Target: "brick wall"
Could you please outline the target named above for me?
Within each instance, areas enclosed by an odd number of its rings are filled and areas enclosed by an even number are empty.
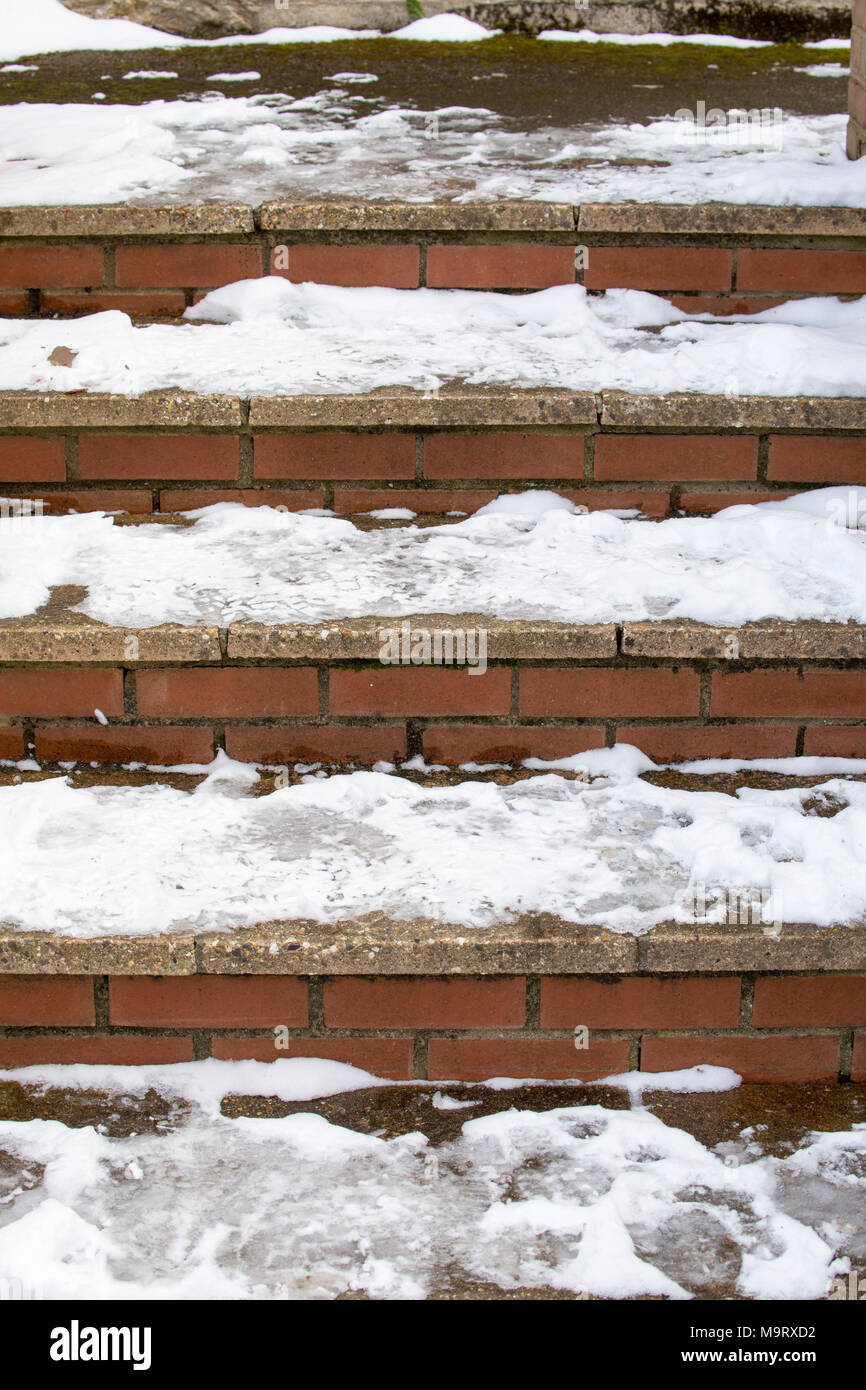
[[[528,292],[575,281],[596,292],[611,287],[649,289],[691,312],[749,313],[794,297],[822,294],[858,295],[866,292],[866,230],[856,210],[702,206],[491,204],[471,205],[330,205],[326,203],[190,208],[25,208],[0,210],[0,315],[72,315],[114,308],[136,317],[175,317],[214,287],[272,273],[289,279],[349,286],[429,287]],[[852,130],[861,122],[866,88],[852,77]]]
[[[789,402],[768,400],[743,403],[723,397],[691,396],[681,424],[670,423],[647,397],[626,422],[590,395],[571,395],[559,410],[553,393],[530,393],[540,422],[552,414],[563,422],[521,429],[513,396],[494,406],[471,432],[447,427],[450,403],[443,393],[434,412],[443,425],[430,431],[412,426],[419,409],[407,398],[392,401],[391,425],[377,429],[322,427],[322,398],[293,397],[285,410],[297,424],[283,430],[257,424],[257,402],[233,402],[238,421],[222,426],[86,428],[75,424],[69,397],[54,396],[54,425],[33,426],[31,400],[25,392],[0,398],[0,496],[38,499],[46,512],[103,509],[142,514],[190,509],[225,500],[295,509],[327,507],[346,514],[398,506],[423,514],[472,512],[501,493],[535,486],[550,488],[589,508],[638,508],[650,516],[712,512],[729,505],[783,498],[795,492],[839,484],[866,484],[866,405],[858,400],[798,403],[799,416],[792,420]],[[336,413],[369,404],[374,398],[334,398]],[[138,402],[118,403],[119,418],[133,418]]]
[[[516,636],[505,623],[489,623],[487,672],[432,666],[383,666],[377,662],[380,618],[347,625],[358,638],[330,654],[319,627],[284,629],[236,622],[222,635],[215,628],[142,630],[138,661],[127,660],[129,634],[124,629],[15,625],[0,628],[0,757],[17,758],[33,753],[41,761],[172,764],[210,761],[216,747],[238,760],[274,766],[309,761],[350,762],[401,761],[421,753],[431,762],[512,761],[531,756],[554,758],[619,742],[635,743],[658,762],[708,757],[866,756],[866,651],[862,630],[834,624],[756,624],[740,630],[736,655],[731,655],[729,631],[691,624],[582,627],[522,623]],[[110,721],[96,722],[96,708]]]
[[[316,1056],[350,1063],[391,1078],[478,1080],[497,1075],[590,1079],[630,1069],[668,1070],[705,1062],[734,1068],[748,1081],[813,1082],[866,1079],[866,974],[821,974],[625,976],[318,976],[254,975],[220,976],[0,976],[0,1068],[47,1062],[157,1063],[207,1057],[270,1060],[295,1056]],[[574,1028],[589,1029],[589,1047],[575,1048]],[[273,1029],[284,1028],[287,1046],[277,1048]]]
[[[848,154],[852,159],[866,156],[866,0],[854,0],[851,46],[851,75],[849,81],[849,105]]]

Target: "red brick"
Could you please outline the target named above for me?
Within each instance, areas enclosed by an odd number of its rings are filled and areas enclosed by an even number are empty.
[[[141,715],[190,718],[201,717],[271,717],[318,713],[318,682],[314,668],[198,668],[189,670],[150,670],[137,672],[138,709]]]
[[[120,670],[97,670],[65,669],[59,670],[29,669],[23,670],[7,669],[0,672],[0,714],[34,716],[92,716],[96,707],[109,717],[122,715],[123,707],[122,678]]]
[[[739,1073],[745,1082],[821,1082],[837,1080],[839,1060],[839,1039],[831,1035],[794,1037],[778,1036],[759,1037],[706,1035],[702,1037],[644,1037],[641,1053],[641,1069],[650,1072],[683,1069],[701,1063],[728,1067]]]
[[[309,1022],[307,981],[297,976],[258,975],[229,977],[230,976],[114,977],[109,981],[109,1016],[112,1024],[145,1027],[242,1028],[305,1027]]]
[[[755,505],[765,502],[783,500],[792,494],[788,491],[781,490],[777,491],[686,492],[680,495],[679,508],[684,512],[696,514],[710,514],[730,507],[744,505]]]
[[[481,675],[473,675],[466,669],[453,670],[425,667],[404,668],[372,668],[361,670],[333,670],[330,676],[330,709],[333,714],[381,715],[386,716],[461,715],[501,715],[509,713],[511,677],[509,669],[489,669]]]
[[[753,1024],[757,1028],[821,1026],[866,1024],[866,976],[827,975],[813,978],[793,977],[760,977],[756,980],[753,1008]]]
[[[809,716],[827,718],[866,717],[866,681],[861,671],[825,668],[799,673],[795,670],[713,673],[711,713],[715,716],[757,716],[768,715],[780,717]]]
[[[671,716],[697,715],[699,710],[700,679],[692,670],[595,668],[523,668],[520,673],[520,710],[523,715],[564,717]]]
[[[573,247],[546,245],[480,245],[430,245],[427,254],[427,285],[434,288],[521,289],[535,289],[575,282],[575,256]]]
[[[69,1063],[125,1065],[168,1064],[193,1060],[192,1038],[134,1035],[66,1036],[32,1035],[0,1038],[0,1067],[13,1068],[52,1063]]]
[[[708,313],[719,316],[752,314],[762,312],[786,302],[785,297],[759,296],[748,296],[732,293],[718,296],[685,296],[669,295],[665,296],[677,308],[684,312],[695,315]]]
[[[825,294],[866,291],[866,252],[840,251],[739,249],[736,286],[742,290],[815,292]]]
[[[94,1025],[95,1019],[94,989],[92,978],[80,976],[44,976],[9,975],[0,977],[0,1027],[37,1026],[70,1027]]]
[[[0,316],[19,317],[29,317],[29,297],[27,291],[10,291],[6,292],[0,291]]]
[[[78,728],[71,726],[48,727],[36,726],[36,760],[117,763],[139,762],[162,765],[210,763],[214,755],[212,730],[205,728],[184,726],[170,727],[127,726],[121,725]]]
[[[866,1081],[866,1033],[860,1033],[855,1035],[854,1043],[852,1071],[851,1076],[852,1081]]]
[[[435,725],[423,730],[423,756],[430,761],[457,764],[469,762],[517,762],[530,757],[554,759],[605,746],[605,728],[579,725],[570,727],[464,725],[460,726]]]
[[[594,475],[597,480],[644,480],[677,481],[686,479],[751,480],[757,477],[758,441],[756,436],[727,435],[601,435],[596,438]]]
[[[541,979],[540,1027],[553,1029],[585,1026],[591,1029],[632,1029],[641,1028],[676,1029],[736,1027],[739,1021],[741,988],[740,977],[653,978],[626,976],[611,984],[585,977],[556,976]]]
[[[260,249],[253,245],[219,243],[215,244],[132,246],[119,246],[116,251],[116,282],[119,287],[169,287],[198,288],[219,287],[240,280],[262,276],[262,258]]]
[[[621,1073],[629,1068],[629,1044],[627,1040],[591,1040],[587,1050],[576,1050],[571,1039],[556,1040],[540,1039],[461,1039],[434,1039],[429,1042],[428,1077],[435,1080],[484,1080],[500,1076],[516,1078],[596,1080],[608,1075]]]
[[[181,291],[149,292],[142,293],[107,290],[96,290],[84,292],[43,292],[40,298],[40,307],[42,311],[67,316],[114,310],[125,313],[134,318],[161,318],[182,316],[186,305],[185,295]]]
[[[271,272],[297,283],[310,282],[346,286],[380,286],[411,289],[419,285],[420,252],[418,245],[366,244],[344,245],[311,245],[299,244],[288,247],[288,269],[276,267],[276,252],[271,253]]]
[[[24,245],[0,249],[0,286],[19,288],[100,286],[103,281],[103,253],[99,246],[44,246]]]
[[[460,434],[440,433],[427,436],[424,442],[424,476],[435,479],[444,478],[582,478],[584,469],[584,439],[582,435],[500,434]]]
[[[356,434],[341,432],[333,433],[280,434],[257,436],[254,441],[254,470],[256,478],[273,479],[283,478],[315,481],[319,479],[413,479],[415,470],[415,440],[412,434]]]
[[[323,491],[275,489],[244,489],[238,488],[206,489],[170,489],[160,492],[160,511],[164,513],[192,510],[227,502],[250,506],[269,506],[294,512],[308,509],[321,508],[323,504]]]
[[[324,1014],[326,1027],[383,1029],[388,1028],[422,1029],[433,1028],[521,1028],[526,1017],[526,982],[522,977],[494,976],[485,978],[453,977],[367,977],[345,976],[324,983]]]
[[[731,250],[672,247],[594,247],[590,248],[584,283],[587,288],[633,288],[656,291],[693,290],[728,290],[731,284],[732,268],[732,254]]]
[[[79,471],[82,479],[124,478],[140,480],[153,478],[180,479],[230,479],[238,477],[239,443],[236,437],[224,435],[186,435],[98,434],[79,436]]]
[[[379,761],[398,761],[407,758],[406,728],[401,724],[390,726],[315,725],[271,728],[264,726],[231,726],[226,731],[226,750],[231,757],[240,761],[270,765],[299,762],[350,762],[368,766]]]
[[[34,481],[65,481],[66,475],[65,458],[65,440],[61,437],[0,436],[0,481],[19,483]]]
[[[770,758],[796,756],[796,727],[748,725],[702,726],[653,725],[649,726],[616,726],[616,742],[637,746],[649,757],[658,762],[679,762],[713,758]]]
[[[671,500],[669,492],[654,490],[618,490],[599,488],[586,488],[576,489],[556,488],[558,492],[579,506],[584,506],[590,511],[603,509],[612,510],[638,510],[648,516],[665,516],[669,513]]]
[[[441,514],[459,510],[469,515],[498,496],[496,491],[445,490],[403,489],[350,489],[336,488],[334,495],[334,510],[343,514],[360,513],[389,508],[407,508],[421,514]]]
[[[861,758],[866,758],[866,725],[854,726],[843,726],[807,726],[805,733],[804,755]]]
[[[0,759],[15,760],[22,758],[24,754],[23,731],[20,727],[12,726],[0,726]]]
[[[46,492],[43,497],[46,513],[63,514],[71,512],[106,511],[126,512],[132,514],[150,514],[152,509],[150,492],[133,489],[82,489],[62,492]]]
[[[214,1037],[212,1041],[212,1055],[217,1059],[271,1061],[294,1057],[310,1057],[341,1062],[386,1078],[402,1080],[412,1078],[413,1039],[348,1038],[342,1039],[320,1038],[289,1038],[287,1048],[276,1050],[273,1039],[252,1038],[240,1039]]]
[[[773,480],[817,482],[823,486],[848,483],[859,484],[866,483],[866,436],[843,437],[789,436],[771,435],[768,470],[768,479]]]

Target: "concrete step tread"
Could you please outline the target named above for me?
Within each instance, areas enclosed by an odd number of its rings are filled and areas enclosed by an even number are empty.
[[[777,773],[758,785],[745,774],[720,784],[663,775],[634,748],[618,746],[535,767],[531,775],[495,781],[467,774],[432,784],[395,775],[392,765],[335,776],[313,771],[273,781],[260,796],[256,769],[219,756],[193,790],[121,774],[97,780],[29,776],[0,788],[5,919],[0,947],[2,970],[13,973],[515,973],[607,973],[698,970],[862,969],[866,960],[866,906],[858,852],[866,811],[863,761],[769,764]]]

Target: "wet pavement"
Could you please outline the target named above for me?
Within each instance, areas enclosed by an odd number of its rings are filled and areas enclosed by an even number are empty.
[[[351,96],[354,114],[370,115],[396,107],[430,111],[450,107],[483,108],[528,130],[613,121],[646,122],[705,101],[707,108],[779,108],[801,115],[830,114],[844,109],[848,74],[814,76],[797,70],[836,63],[847,66],[847,50],[814,50],[791,44],[749,49],[542,42],[510,35],[476,44],[429,45],[385,40],[184,50],[152,50],[135,53],[68,53],[22,59],[38,71],[0,72],[0,105],[21,102],[92,102],[94,92],[103,93],[104,103],[136,105],[157,100],[200,99],[204,96],[248,97],[281,94],[296,100],[341,89]],[[253,81],[208,82],[213,74],[254,72],[261,74]],[[125,78],[138,71],[177,73],[173,78]]]

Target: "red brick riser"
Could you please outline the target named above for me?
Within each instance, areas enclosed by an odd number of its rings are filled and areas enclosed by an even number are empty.
[[[325,506],[345,514],[398,506],[425,514],[474,511],[503,492],[543,485],[588,508],[638,508],[650,516],[713,512],[727,506],[784,498],[792,493],[830,485],[866,484],[866,432],[822,429],[822,402],[814,403],[814,424],[795,433],[731,427],[726,433],[690,429],[624,432],[604,422],[566,430],[520,431],[483,427],[479,433],[340,430],[259,431],[245,427],[210,433],[59,429],[0,432],[0,495],[38,499],[46,513],[106,509],[141,514],[182,511],[226,500],[298,510]]]
[[[787,975],[555,976],[302,977],[298,976],[168,977],[0,976],[0,1067],[56,1062],[136,1064],[179,1062],[201,1057],[274,1059],[313,1055],[349,1063],[392,1078],[479,1080],[498,1075],[591,1080],[630,1069],[661,1071],[705,1062],[731,1067],[753,1082],[828,1082],[866,1079],[866,979],[865,975],[824,973]],[[574,1029],[589,1029],[589,1047],[575,1048]],[[277,1048],[274,1029],[282,1029],[287,1046]]]
[[[227,660],[222,666],[158,666],[0,665],[0,758],[17,759],[32,754],[45,763],[67,760],[166,764],[210,761],[218,746],[241,761],[278,765],[303,761],[350,762],[401,761],[422,752],[430,762],[513,761],[532,756],[555,758],[617,742],[636,744],[657,761],[677,761],[703,757],[866,756],[866,664],[863,660],[802,662],[717,660],[669,661],[621,655],[606,661],[567,662],[493,661],[483,676],[441,667],[388,667],[362,663],[249,665]],[[111,721],[104,727],[93,720],[97,707]]]

